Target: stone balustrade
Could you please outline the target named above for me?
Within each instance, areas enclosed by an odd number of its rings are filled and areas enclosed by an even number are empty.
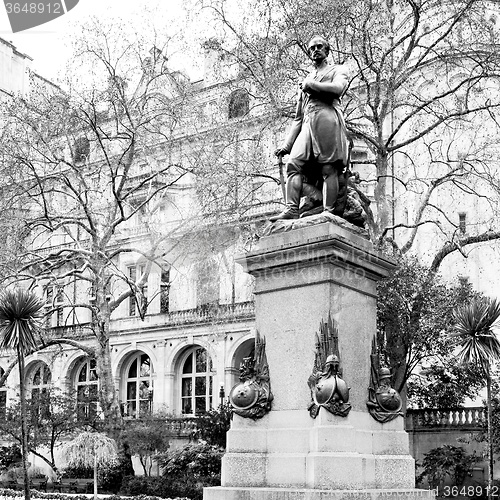
[[[121,327],[124,323],[132,321],[140,321],[142,326],[148,326],[165,325],[170,326],[224,321],[225,322],[229,321],[249,318],[253,318],[255,314],[255,309],[253,300],[245,302],[230,304],[209,304],[192,309],[183,310],[151,315],[147,315],[144,322],[137,318],[127,318],[115,320],[111,323],[111,330],[113,335],[120,335]],[[51,339],[64,338],[79,339],[89,337],[92,333],[90,322],[85,324],[60,326],[46,329],[46,336]]]
[[[69,339],[82,339],[87,338],[93,333],[90,322],[85,324],[73,325],[68,325],[48,328],[45,330],[47,339],[58,339],[62,338]]]
[[[180,437],[189,438],[196,429],[197,427],[196,420],[198,419],[195,417],[183,416],[177,417],[167,417],[158,420],[163,420],[164,424],[165,433],[170,437]],[[135,420],[133,417],[129,417],[125,416],[125,425],[129,422]],[[121,403],[122,412],[124,407],[125,403]]]
[[[251,205],[247,209],[243,211],[244,216],[249,217],[256,217],[256,216],[272,214],[281,211],[283,208],[283,202],[275,200],[271,201]],[[242,208],[239,209],[242,211]]]
[[[78,250],[76,249],[88,250],[90,247],[90,242],[83,240],[78,242],[69,242],[57,245],[42,248],[38,248],[32,251],[32,259],[40,259],[48,257],[50,255],[55,255],[59,253],[64,250]]]
[[[440,409],[408,409],[406,415],[406,430],[411,431],[427,430],[430,428],[440,427],[449,429],[478,430],[486,427],[486,412],[484,407],[464,407],[460,408]]]
[[[226,321],[229,320],[249,317],[253,317],[255,313],[254,304],[253,300],[246,302],[231,304],[209,304],[193,309],[172,312],[164,315],[164,321],[161,323],[171,325],[184,324],[222,320]]]
[[[166,419],[165,423],[167,431],[170,435],[175,436],[189,436],[195,431],[197,426],[195,417],[171,417]]]

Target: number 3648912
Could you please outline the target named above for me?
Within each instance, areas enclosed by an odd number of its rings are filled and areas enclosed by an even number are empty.
[[[5,6],[8,14],[14,13],[15,14],[23,13],[28,14],[62,14],[64,13],[60,2],[45,2],[35,3],[37,2],[27,3],[16,2],[14,3],[6,3]]]
[[[500,491],[499,486],[492,486],[491,489],[487,486],[486,487],[477,485],[471,485],[462,487],[454,486],[444,486],[441,494],[446,497],[455,497],[459,495],[472,497],[475,496],[487,496],[491,491],[491,496],[500,496]]]

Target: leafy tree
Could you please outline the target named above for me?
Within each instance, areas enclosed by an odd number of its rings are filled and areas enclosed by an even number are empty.
[[[70,394],[62,394],[56,389],[50,389],[26,398],[26,431],[28,452],[38,457],[53,469],[57,475],[58,467],[56,462],[57,450],[65,440],[72,438],[78,430],[89,428],[96,422],[78,420],[75,405],[75,398]],[[22,435],[19,423],[21,419],[21,401],[7,407],[5,418],[0,423],[0,434],[6,438],[20,444],[22,443]]]
[[[452,479],[453,485],[460,486],[462,485],[467,475],[471,474],[474,464],[482,459],[474,454],[468,454],[463,447],[459,447],[450,445],[443,445],[445,446],[433,449],[424,455],[422,466],[422,471],[417,478],[417,482],[422,482],[425,478],[432,489],[438,487],[443,483],[447,476]]]
[[[5,471],[12,465],[16,463],[21,462],[22,458],[21,450],[18,445],[14,444],[8,446],[0,446],[0,470],[1,472]]]
[[[455,285],[447,283],[439,274],[429,273],[429,268],[421,264],[414,258],[400,259],[398,269],[388,278],[379,282],[377,318],[378,322],[378,343],[386,363],[394,371],[393,384],[398,391],[403,392],[407,381],[415,372],[416,367],[423,365],[435,366],[434,374],[449,372],[457,373],[458,368],[454,364],[451,354],[458,342],[450,343],[447,334],[452,332],[452,320],[455,309],[463,304],[467,303],[476,295],[469,283],[461,282]],[[471,383],[469,388],[473,393],[477,388],[478,382],[473,376],[468,378]],[[416,377],[414,384],[418,384]]]
[[[164,454],[158,456],[158,461],[165,475],[185,476],[197,479],[212,477],[219,477],[221,470],[221,461],[224,450],[220,447],[203,442],[190,444],[178,449],[171,450]]]
[[[150,476],[156,454],[164,452],[169,448],[169,438],[165,431],[165,415],[152,414],[138,420],[127,421],[125,429],[122,432],[121,437],[128,445],[131,454],[138,456],[144,472],[144,476]]]
[[[19,370],[20,386],[21,445],[22,453],[22,461],[24,473],[24,494],[26,499],[30,500],[30,495],[28,471],[28,450],[27,417],[25,386],[25,372],[24,359],[37,348],[37,337],[40,328],[38,321],[42,305],[38,298],[31,292],[19,289],[7,290],[0,296],[0,350],[12,350],[16,352]]]
[[[208,444],[218,446],[222,448],[226,448],[226,441],[227,431],[229,430],[232,417],[232,408],[231,403],[227,402],[219,405],[218,409],[212,409],[200,415],[196,421],[196,428],[192,433],[192,439],[200,439],[208,443]]]
[[[491,375],[492,364],[500,359],[500,342],[494,331],[500,317],[500,302],[483,297],[474,299],[471,303],[459,308],[455,313],[455,335],[461,339],[461,348],[458,355],[458,360],[464,364],[473,366],[482,376],[486,382],[487,396],[487,422],[488,444],[488,497],[491,498],[491,490],[493,482],[493,451],[492,418]]]
[[[477,397],[479,392],[484,387],[484,381],[478,373],[469,367],[457,364],[454,356],[444,358],[443,364],[434,363],[410,377],[407,383],[407,396],[410,406],[420,408],[433,408],[444,409],[461,407],[467,398],[473,399]]]

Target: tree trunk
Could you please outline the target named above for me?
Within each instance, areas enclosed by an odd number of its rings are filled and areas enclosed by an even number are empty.
[[[22,454],[22,459],[24,478],[24,491],[25,499],[30,500],[30,492],[28,470],[28,440],[26,422],[27,415],[26,406],[26,400],[24,374],[24,357],[20,350],[20,346],[18,345],[17,349],[20,383],[20,395],[21,417]]]
[[[97,317],[96,332],[98,343],[96,350],[96,369],[100,386],[99,399],[108,431],[113,438],[116,438],[122,423],[122,418],[113,375],[109,340],[110,310],[106,310],[107,304],[102,304],[100,308],[101,312]]]
[[[492,498],[493,474],[493,449],[492,426],[492,415],[491,392],[491,381],[490,370],[488,366],[486,373],[487,402],[487,415],[488,457],[488,489],[487,487],[488,499],[491,500]]]
[[[132,458],[128,450],[128,445],[120,439],[120,433],[122,429],[123,421],[118,396],[117,390],[115,386],[112,368],[110,347],[109,340],[110,311],[106,304],[102,304],[100,309],[101,313],[97,317],[97,334],[98,344],[96,350],[96,365],[100,386],[99,399],[104,415],[106,433],[119,443],[120,453],[120,461],[130,474],[134,475],[134,471],[132,462]]]
[[[377,181],[374,191],[374,196],[377,208],[377,222],[373,228],[369,228],[373,231],[374,238],[372,239],[377,240],[381,235],[383,229],[391,225],[391,209],[392,203],[390,194],[387,192],[388,190],[389,179],[387,178],[388,172],[388,157],[386,152],[379,152],[376,159]]]

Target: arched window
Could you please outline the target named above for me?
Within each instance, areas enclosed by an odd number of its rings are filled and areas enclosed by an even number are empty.
[[[77,403],[77,418],[80,420],[94,420],[97,414],[98,396],[98,379],[96,369],[96,363],[95,359],[85,359],[77,366],[75,383]]]
[[[6,385],[4,385],[0,387],[0,418],[4,419],[5,418],[6,408],[6,400],[7,392],[5,386]],[[0,378],[4,376],[4,371],[0,366]]]
[[[213,384],[212,361],[207,351],[200,346],[189,351],[182,364],[181,387],[181,409],[183,414],[200,414],[212,408],[213,404]]]
[[[48,366],[44,363],[38,363],[32,372],[28,382],[31,394],[31,398],[34,399],[44,396],[48,393],[51,385],[51,372]]]
[[[124,412],[127,416],[138,418],[151,412],[152,408],[153,393],[151,360],[147,354],[138,352],[130,360],[126,368],[126,402]]]
[[[235,118],[240,117],[246,115],[249,111],[249,96],[246,90],[240,89],[235,91],[230,95],[229,104],[229,118]]]
[[[44,363],[40,362],[29,372],[28,385],[29,390],[28,392],[31,396],[32,417],[35,424],[38,422],[39,418],[45,416],[49,410],[49,402],[51,383],[51,372],[48,366]]]

